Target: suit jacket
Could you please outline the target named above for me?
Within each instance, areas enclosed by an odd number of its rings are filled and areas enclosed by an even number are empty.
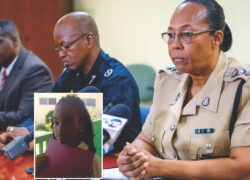
[[[53,79],[50,71],[45,63],[38,57],[31,52],[23,48],[22,47],[19,53],[18,58],[11,71],[8,77],[0,94],[0,129],[5,130],[7,126],[14,126],[19,124],[29,117],[33,117],[34,92],[50,92],[52,89],[52,81]]]

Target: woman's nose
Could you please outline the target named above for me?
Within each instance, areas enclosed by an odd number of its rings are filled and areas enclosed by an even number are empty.
[[[175,49],[179,49],[183,48],[183,45],[179,36],[176,36],[171,42],[169,45],[171,48]]]

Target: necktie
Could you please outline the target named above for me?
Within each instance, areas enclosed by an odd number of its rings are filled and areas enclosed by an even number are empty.
[[[6,70],[5,68],[2,73],[2,75],[0,85],[0,91],[2,91],[4,84],[7,79],[7,75]]]

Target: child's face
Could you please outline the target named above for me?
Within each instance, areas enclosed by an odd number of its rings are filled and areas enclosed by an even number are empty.
[[[72,107],[59,105],[60,106],[56,106],[54,114],[53,126],[53,130],[55,135],[55,137],[60,143],[65,144],[78,145],[80,142],[80,137],[82,126],[83,128],[82,122],[80,122],[80,120],[79,116],[76,112]]]

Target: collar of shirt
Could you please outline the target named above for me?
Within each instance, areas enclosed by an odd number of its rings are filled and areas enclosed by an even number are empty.
[[[82,78],[85,77],[91,77],[92,75],[97,73],[99,69],[101,62],[100,52],[101,53],[100,51],[99,54],[95,62],[90,71],[87,75],[83,75],[82,71],[78,70],[77,73],[78,74],[80,74],[78,76]]]
[[[93,66],[88,74],[89,75],[96,74],[99,70],[100,64],[101,66],[102,59],[101,55],[102,51],[102,49],[99,53],[97,58]]]
[[[227,69],[229,62],[227,58],[223,52],[220,53],[220,54],[215,68],[209,77],[209,78],[204,86],[199,93],[192,98],[186,105],[183,109],[182,111],[182,115],[192,115],[196,114],[196,106],[201,106],[199,107],[204,108],[213,112],[217,112],[219,100],[220,98],[221,90],[223,86],[223,76],[225,72]],[[186,76],[184,76],[176,90],[172,100],[171,99],[170,104],[174,104],[181,98],[176,98],[178,97],[185,96],[187,91],[187,84],[189,78]]]
[[[16,56],[13,61],[9,64],[7,68],[5,68],[1,68],[1,77],[3,73],[3,70],[5,69],[6,71],[6,75],[9,76],[9,73],[10,75],[12,68],[13,70],[13,67],[15,64],[18,58],[18,56]]]

